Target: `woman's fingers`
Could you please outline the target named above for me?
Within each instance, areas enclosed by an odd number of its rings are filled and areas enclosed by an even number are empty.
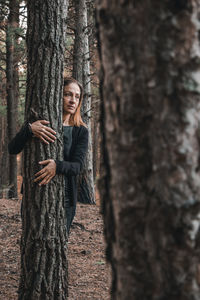
[[[50,174],[51,175],[47,174],[43,174],[41,175],[34,180],[34,182],[37,182],[41,180],[42,181],[38,184],[41,185],[46,184],[50,182],[50,181],[54,176]]]
[[[45,173],[45,169],[43,169],[41,170],[35,174],[35,177],[39,176]]]
[[[45,126],[45,129],[49,132],[53,134],[53,136],[52,134],[53,138],[57,139],[56,138],[54,135],[56,135],[56,130],[55,132],[52,128]]]
[[[45,173],[47,174],[51,174],[51,170],[49,170],[48,166],[46,166],[46,167],[42,169],[35,174],[35,176],[38,176]],[[51,159],[47,159],[49,160],[40,161],[39,164],[41,165],[48,165],[51,161]]]
[[[39,181],[40,180],[42,180],[45,176],[46,175],[42,175],[34,179],[34,181],[35,183]]]
[[[49,138],[48,135],[47,135],[43,132],[41,132],[38,136],[38,138],[42,139],[40,140],[45,140],[47,144],[48,143],[49,145],[49,142],[54,142],[54,139]]]
[[[34,182],[39,182],[37,181],[43,180],[38,184],[40,185],[44,185],[50,182],[50,181],[54,176],[50,174],[46,174],[44,175],[43,173],[42,175],[35,179]]]
[[[49,124],[50,122],[46,120],[41,120],[39,121],[43,124]]]
[[[49,144],[50,143],[43,138],[44,137],[39,137],[45,144]]]
[[[46,127],[48,128],[44,128],[46,129],[42,132],[44,133],[50,138],[54,140],[56,139],[55,134],[57,133],[53,134],[55,133],[51,133],[53,132],[49,130],[51,128]]]
[[[35,177],[39,176],[43,174],[49,174],[49,172],[48,167],[47,169],[46,167],[42,169],[35,174]],[[44,165],[48,164],[49,162],[49,160],[43,160],[45,161],[40,161],[39,164]]]
[[[56,137],[52,135],[52,134],[45,130],[44,130],[39,134],[41,134],[40,139],[41,137],[41,136],[47,140],[51,142],[54,142],[56,139]]]
[[[54,142],[56,138],[56,136],[55,138],[56,133],[53,129],[45,125],[49,124],[49,121],[43,120],[39,120],[37,121],[32,123],[31,125],[31,129],[34,135],[35,136],[41,139],[44,143],[49,144],[49,142]]]
[[[50,159],[42,161],[39,162],[40,165],[46,165],[45,167],[35,174],[35,177],[34,182],[42,181],[38,184],[40,185],[47,184],[55,175],[55,171],[56,165],[54,160]]]
[[[49,121],[41,120],[40,123],[43,124],[41,125],[45,125],[43,126],[42,127],[42,129],[44,129],[49,132],[53,134],[54,135],[56,135],[56,131],[54,131],[51,127],[45,126],[46,123],[47,124],[49,124]],[[54,138],[56,137],[54,136],[53,136]]]
[[[38,182],[39,180],[43,179],[47,176],[49,175],[45,173],[44,173],[40,175],[37,175],[35,179],[34,178],[34,182]]]
[[[49,183],[52,178],[51,174],[50,176],[45,177],[39,184],[40,185],[45,185]]]
[[[40,161],[39,164],[44,165],[45,165],[51,162],[51,160],[49,158],[48,160]],[[45,170],[44,168],[43,170]]]

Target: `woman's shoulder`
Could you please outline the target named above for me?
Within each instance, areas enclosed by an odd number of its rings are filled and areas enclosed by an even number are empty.
[[[74,126],[74,131],[78,134],[87,134],[88,132],[88,128],[85,126],[82,125],[78,126]]]

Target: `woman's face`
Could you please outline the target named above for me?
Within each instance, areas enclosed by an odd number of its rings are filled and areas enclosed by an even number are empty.
[[[68,85],[64,86],[63,95],[63,112],[69,114],[73,114],[75,113],[78,106],[80,100],[80,96],[81,92],[79,86],[75,83],[71,83]]]

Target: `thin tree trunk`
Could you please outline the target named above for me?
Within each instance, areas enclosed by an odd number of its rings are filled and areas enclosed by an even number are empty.
[[[97,119],[97,115],[96,114],[94,119],[94,116],[92,121],[93,123],[92,129],[93,135],[92,139],[93,141],[93,171],[94,181],[96,181],[97,175],[98,177],[99,169],[99,157],[98,153],[99,149],[99,136],[100,138],[99,131],[99,124]],[[98,109],[97,105],[95,108]]]
[[[199,158],[200,144],[199,132],[200,116],[200,79],[199,23],[200,5],[199,1],[107,1],[98,1],[97,7],[99,27],[99,38],[101,45],[102,81],[101,94],[102,98],[101,131],[103,135],[103,146],[105,174],[101,181],[100,193],[103,198],[108,257],[112,265],[113,275],[112,299],[130,299],[134,300],[151,299],[189,300],[200,299],[200,166]]]
[[[86,156],[85,163],[83,171],[79,177],[79,182],[82,187],[80,194],[79,192],[78,201],[85,203],[95,203],[94,179],[93,176],[93,156],[92,145],[91,122],[91,94],[90,71],[90,57],[88,35],[87,12],[87,6],[85,0],[75,0],[75,10],[77,19],[76,22],[75,40],[74,49],[73,75],[78,81],[82,83],[84,90],[84,98],[83,103],[81,108],[82,116],[84,121],[87,125],[89,133],[88,151]]]
[[[63,0],[55,1],[50,0],[44,1],[42,0],[34,1],[28,0],[28,24],[27,37],[28,59],[27,84],[26,105],[26,120],[31,122],[39,118],[45,119],[50,121],[50,125],[57,133],[57,140],[49,145],[46,145],[35,138],[29,141],[24,151],[24,187],[22,213],[21,267],[21,275],[19,291],[19,300],[66,300],[68,295],[66,239],[66,221],[63,204],[63,176],[56,175],[50,183],[41,187],[37,184],[33,183],[34,175],[40,169],[38,162],[49,158],[63,160],[62,135],[62,115],[63,81],[64,39],[65,25],[68,1]]]
[[[19,0],[9,0],[9,13],[7,25],[6,30],[6,68],[7,90],[7,111],[8,133],[8,142],[16,135],[17,121],[17,109],[18,99],[16,98],[17,94],[17,85],[18,83],[16,74],[17,72],[17,64],[15,52],[15,41],[16,43],[15,33],[16,29],[19,24]],[[9,198],[17,198],[17,157],[14,155],[9,155],[9,184],[10,188],[9,193]]]
[[[5,196],[5,192],[8,188],[9,182],[9,174],[4,170],[8,170],[9,162],[8,151],[7,147],[8,143],[7,130],[7,119],[6,115],[2,115],[4,114],[0,115],[0,169],[3,170],[0,175],[0,199],[8,195],[6,194]],[[1,105],[6,107],[2,100]]]
[[[75,9],[75,22],[76,26],[75,31],[75,39],[74,43],[73,60],[73,70],[72,74],[74,78],[78,80],[81,84],[83,81],[83,63],[84,51],[84,47],[83,43],[85,36],[83,24],[84,20],[84,13],[85,15],[84,9],[85,1],[83,0],[76,0],[74,1]]]

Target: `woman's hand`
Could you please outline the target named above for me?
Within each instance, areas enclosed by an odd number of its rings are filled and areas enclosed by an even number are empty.
[[[56,136],[55,138],[56,133],[53,129],[45,125],[49,124],[49,121],[43,120],[39,120],[35,122],[34,122],[31,124],[30,124],[33,135],[37,137],[43,141],[44,143],[49,144],[49,142],[54,142],[56,138]]]
[[[43,165],[47,165],[44,168],[35,174],[35,178],[34,182],[36,182],[40,181],[39,185],[45,185],[50,182],[50,181],[56,174],[56,164],[54,160],[52,159],[47,159],[49,160],[40,161],[39,164]]]

